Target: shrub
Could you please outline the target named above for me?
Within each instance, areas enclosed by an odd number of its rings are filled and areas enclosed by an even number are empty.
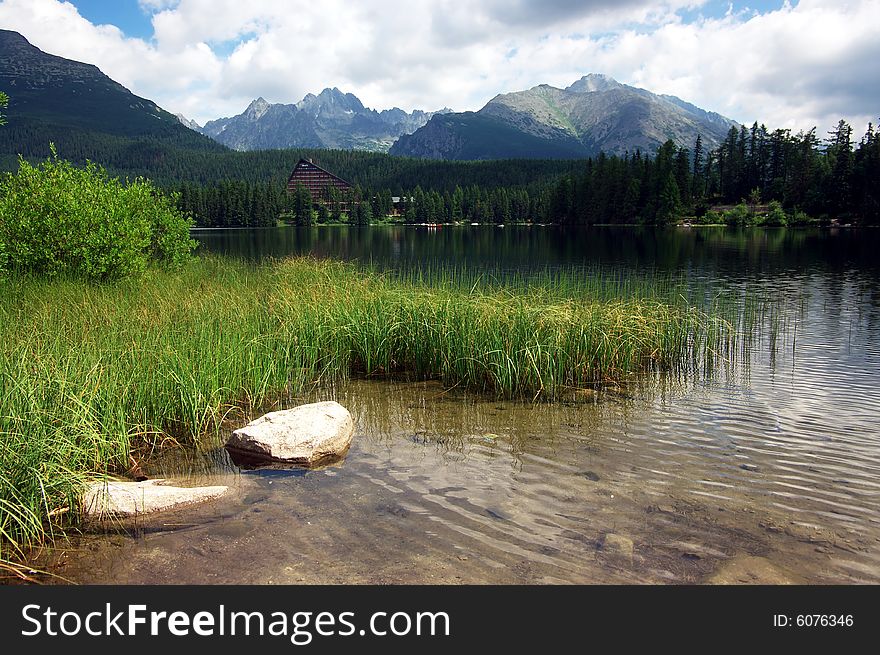
[[[786,214],[781,205],[778,201],[771,201],[768,208],[768,212],[764,220],[764,224],[768,226],[786,226],[788,221]]]
[[[789,220],[789,225],[796,225],[800,226],[809,225],[817,223],[817,220],[811,217],[801,210],[795,207],[791,212]]]
[[[69,274],[93,280],[111,280],[141,273],[151,259],[173,269],[187,260],[197,243],[188,237],[192,221],[176,208],[176,199],[161,194],[147,180],[138,179],[125,185],[91,162],[83,169],[58,158],[52,146],[52,156],[35,167],[20,157],[18,173],[5,175],[0,182],[0,269],[32,272],[50,276]]]
[[[723,223],[723,218],[721,214],[717,211],[713,210],[708,210],[705,214],[703,218],[703,224],[710,225],[719,225]]]
[[[741,203],[730,210],[724,213],[723,217],[726,224],[732,226],[747,226],[753,224],[754,215],[744,203]]]

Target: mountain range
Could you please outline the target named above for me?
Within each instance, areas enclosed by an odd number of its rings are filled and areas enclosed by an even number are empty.
[[[451,113],[434,117],[424,126],[410,135],[402,135],[390,150],[390,154],[437,159],[465,160],[531,157],[562,158],[588,157],[603,152],[620,155],[638,150],[652,154],[667,139],[672,139],[677,145],[691,147],[699,134],[706,146],[713,147],[723,140],[731,127],[739,124],[718,114],[703,110],[674,96],[658,95],[642,89],[622,84],[604,74],[589,74],[564,89],[543,84],[524,91],[498,95],[477,112]]]
[[[110,138],[121,163],[135,155],[145,161],[160,156],[144,144],[135,149],[123,140],[133,138],[185,148],[211,151],[289,148],[318,148],[369,150],[413,157],[454,160],[479,160],[515,158],[576,159],[600,153],[652,152],[667,139],[691,148],[699,133],[707,149],[719,145],[735,122],[672,96],[659,95],[620,83],[607,76],[590,73],[563,90],[543,84],[524,91],[498,95],[477,112],[378,110],[366,108],[357,97],[334,88],[307,95],[295,104],[272,104],[259,97],[239,116],[214,120],[200,126],[180,115],[175,116],[149,100],[135,95],[91,65],[48,54],[33,46],[19,33],[0,29],[0,89],[9,94],[8,123],[0,132],[0,157],[7,161],[17,153],[41,155],[49,141],[61,142],[85,157],[95,156],[90,144]]]
[[[180,116],[182,123],[235,150],[248,150],[307,147],[362,150],[386,152],[399,136],[415,132],[437,113],[450,112],[448,108],[435,112],[414,111],[408,114],[399,108],[379,111],[367,108],[352,93],[343,93],[337,88],[327,88],[317,95],[309,94],[295,104],[270,103],[261,97],[253,101],[243,113],[231,118],[222,118],[208,122],[202,127]]]

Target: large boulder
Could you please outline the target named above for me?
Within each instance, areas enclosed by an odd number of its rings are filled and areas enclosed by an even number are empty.
[[[344,456],[349,449],[354,431],[354,422],[349,411],[337,402],[328,401],[303,405],[292,409],[268,413],[234,432],[225,445],[233,454],[244,453],[250,460],[259,459],[311,467],[331,462]]]
[[[139,482],[115,480],[98,481],[90,485],[84,494],[82,503],[85,515],[90,518],[129,517],[172,509],[216,498],[228,492],[227,486],[181,487],[170,485],[163,479],[153,479]]]

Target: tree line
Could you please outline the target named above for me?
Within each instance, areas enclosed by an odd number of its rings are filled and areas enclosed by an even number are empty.
[[[639,152],[619,158],[602,155],[588,160],[580,174],[561,176],[551,194],[550,215],[559,223],[628,223],[663,224],[686,217],[712,221],[712,207],[740,205],[730,209],[729,216],[747,222],[744,208],[764,206],[780,225],[792,217],[812,217],[817,219],[880,225],[880,138],[871,123],[858,144],[854,144],[852,127],[842,119],[823,142],[816,136],[816,129],[795,134],[781,129],[771,132],[756,123],[750,128],[731,128],[725,141],[714,149],[706,150],[699,135],[692,148],[677,147],[671,140],[662,145],[654,157],[645,157]]]
[[[660,225],[679,220],[741,224],[760,221],[777,225],[818,220],[880,224],[880,137],[871,124],[859,142],[854,144],[851,126],[841,120],[823,143],[814,130],[793,134],[788,130],[769,131],[763,126],[732,128],[724,142],[714,149],[705,149],[699,136],[691,149],[666,141],[652,157],[639,152],[618,157],[603,154],[576,162],[576,168],[556,175],[537,175],[530,181],[516,175],[524,169],[523,161],[456,163],[451,169],[461,173],[480,168],[484,173],[479,182],[466,183],[459,178],[428,174],[413,186],[374,186],[358,183],[347,196],[333,195],[313,206],[305,188],[288,195],[283,185],[224,182],[209,186],[183,185],[181,192],[182,208],[193,213],[202,226],[273,225],[279,216],[301,225],[330,222],[370,223],[394,213],[396,221],[411,223],[477,222],[488,223],[534,222],[572,224],[639,224]],[[381,162],[389,168],[444,171],[451,163],[441,162],[422,169],[423,162],[362,153],[317,152],[328,159],[348,160],[351,178],[386,181],[394,175],[373,178],[358,171],[357,164]],[[541,166],[544,162],[524,162]]]
[[[620,157],[602,154],[585,160],[507,160],[460,162],[412,159],[358,151],[304,149],[237,152],[213,145],[196,148],[173,140],[113,136],[76,128],[53,131],[33,120],[0,129],[0,168],[15,170],[19,151],[27,160],[40,161],[48,154],[47,134],[53,134],[59,155],[76,163],[98,162],[112,174],[125,178],[148,177],[159,187],[178,194],[179,207],[192,213],[199,225],[217,227],[274,225],[279,218],[299,223],[330,222],[371,223],[394,213],[394,220],[412,223],[470,222],[485,223],[531,222],[552,223],[663,224],[677,220],[753,222],[757,211],[764,211],[766,222],[781,224],[806,217],[880,225],[880,137],[871,125],[857,143],[851,126],[843,120],[821,140],[814,129],[794,134],[789,130],[769,130],[763,125],[732,127],[723,143],[712,149],[704,147],[701,137],[689,148],[668,141],[652,153],[633,152]],[[303,194],[286,193],[287,178],[300,158],[310,158],[354,185],[351,195],[303,210]],[[392,206],[392,196],[403,200]]]

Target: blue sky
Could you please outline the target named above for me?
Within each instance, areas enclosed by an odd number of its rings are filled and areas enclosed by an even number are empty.
[[[121,29],[127,36],[151,39],[153,34],[152,20],[152,12],[141,7],[137,0],[76,0],[70,3],[77,7],[79,14],[94,24],[112,24]]]
[[[880,4],[877,0],[824,0],[728,2],[689,0],[393,0],[197,0],[0,0],[0,27],[17,30],[43,51],[95,64],[132,91],[200,122],[239,113],[257,96],[288,104],[332,86],[357,95],[367,106],[379,108],[476,110],[497,94],[525,89],[543,83],[565,87],[589,72],[605,73],[624,83],[674,95],[747,124],[756,120],[774,128],[809,129],[815,125],[822,134],[841,118],[852,121],[858,133],[880,114]]]

